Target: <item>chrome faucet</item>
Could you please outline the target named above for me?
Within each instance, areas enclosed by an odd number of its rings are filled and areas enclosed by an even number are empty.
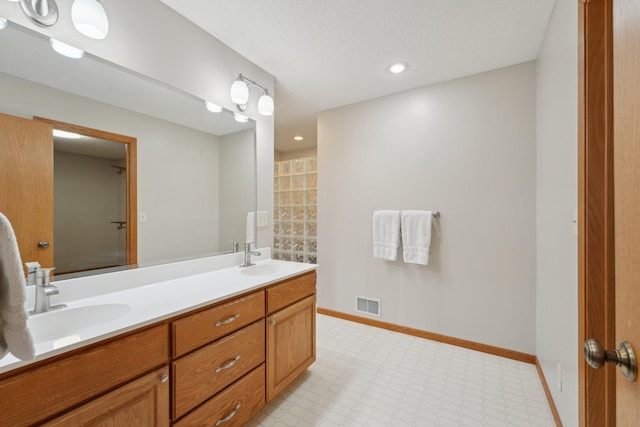
[[[56,268],[40,268],[39,263],[26,263],[28,268],[28,284],[32,284],[35,285],[35,304],[34,309],[28,313],[33,314],[37,314],[60,309],[66,307],[65,303],[52,306],[50,304],[50,296],[59,294],[59,290],[57,287],[50,284],[50,273]]]
[[[244,264],[240,265],[240,267],[247,267],[255,265],[255,264],[251,262],[251,255],[260,256],[261,254],[260,252],[251,250],[251,244],[254,242],[246,242],[245,245],[244,260]]]

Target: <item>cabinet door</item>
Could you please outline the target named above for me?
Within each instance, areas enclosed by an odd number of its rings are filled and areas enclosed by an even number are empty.
[[[267,335],[267,349],[266,353],[267,373],[267,401],[271,400],[302,373],[315,361],[316,355],[316,323],[315,294],[268,317],[266,329]]]
[[[0,114],[0,212],[4,213],[11,222],[15,232],[23,262],[37,261],[44,267],[53,267],[53,142],[52,125],[12,116]],[[48,247],[39,247],[38,242],[48,242]]]
[[[45,424],[47,426],[107,426],[168,427],[170,423],[169,416],[169,381],[168,367],[164,367],[113,391]]]

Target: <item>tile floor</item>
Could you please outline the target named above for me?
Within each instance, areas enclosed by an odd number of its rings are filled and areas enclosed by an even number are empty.
[[[389,331],[323,315],[317,315],[317,360],[305,373],[249,422],[247,426],[364,426],[368,427],[407,426],[555,426],[553,418],[536,369],[533,365]]]

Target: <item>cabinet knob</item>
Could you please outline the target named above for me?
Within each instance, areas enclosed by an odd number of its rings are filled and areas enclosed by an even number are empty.
[[[160,377],[160,381],[163,383],[165,383],[169,380],[169,376],[166,374],[165,374]]]
[[[271,319],[270,322],[271,325],[274,326],[276,325],[276,321],[273,319]]]
[[[47,248],[49,247],[49,243],[46,241],[39,241],[37,245],[40,248]]]

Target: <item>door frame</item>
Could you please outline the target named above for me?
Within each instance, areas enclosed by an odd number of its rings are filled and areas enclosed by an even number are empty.
[[[83,135],[124,144],[126,145],[126,186],[127,190],[126,199],[126,263],[129,266],[137,266],[138,261],[137,238],[137,138],[68,123],[41,117],[35,116],[34,120],[51,124],[54,129],[77,133]]]
[[[578,323],[579,422],[582,427],[616,425],[615,366],[610,364],[598,370],[588,367],[582,355],[582,343],[589,338],[596,338],[607,348],[615,348],[615,304],[613,155],[613,37],[612,0],[579,0],[578,17],[579,74],[578,153]]]

